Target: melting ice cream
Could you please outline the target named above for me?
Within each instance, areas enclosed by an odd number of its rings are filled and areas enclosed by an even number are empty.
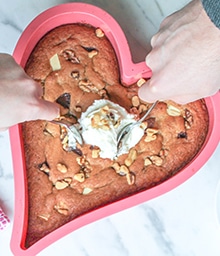
[[[132,129],[130,133],[123,137],[119,150],[117,143],[117,135],[120,130],[125,126],[130,123],[135,122],[134,115],[130,114],[122,107],[110,101],[106,100],[96,100],[87,110],[86,112],[82,113],[81,117],[79,120],[81,132],[84,142],[84,143],[94,145],[100,147],[100,157],[113,159],[118,156],[129,152],[129,149],[136,145],[140,140],[144,134],[144,130],[140,126],[136,126]]]

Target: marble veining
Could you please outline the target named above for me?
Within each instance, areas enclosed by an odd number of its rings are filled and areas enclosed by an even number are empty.
[[[220,176],[219,168],[220,164],[220,146],[218,146],[210,160],[195,175],[180,186],[161,196],[137,206],[123,211],[85,226],[61,239],[41,252],[39,256],[57,255],[95,256],[179,256],[220,256],[220,250],[219,241],[220,237],[219,212],[220,207],[216,203],[220,196],[219,182]],[[97,5],[110,13],[118,22],[124,31],[131,49],[134,62],[142,61],[150,50],[150,39],[157,31],[163,18],[185,5],[190,0],[136,0],[132,1],[120,0],[86,0],[82,2]],[[7,2],[1,1],[0,6],[0,52],[12,53],[18,39],[25,27],[41,12],[55,5],[68,2],[64,0],[27,1],[19,0],[7,0]],[[14,194],[13,171],[9,135],[8,131],[0,133],[0,205],[11,220],[11,225],[5,230],[0,232],[0,256],[12,256],[9,245],[12,229],[14,206]]]

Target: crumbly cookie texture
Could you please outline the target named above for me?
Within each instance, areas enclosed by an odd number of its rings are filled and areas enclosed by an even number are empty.
[[[113,160],[99,157],[100,150],[97,146],[84,144],[73,149],[68,146],[68,134],[65,128],[45,121],[37,121],[27,122],[22,125],[27,174],[29,205],[29,216],[26,243],[27,247],[62,225],[82,214],[109,203],[147,189],[160,183],[174,175],[192,160],[204,143],[208,129],[208,115],[205,102],[201,100],[185,105],[179,105],[171,101],[159,102],[148,117],[141,125],[144,130],[144,135],[138,144],[130,150],[128,154],[124,154]],[[30,56],[25,69],[28,75],[37,80],[44,90],[44,98],[60,105],[61,119],[76,125],[81,115],[95,100],[106,99],[120,105],[126,109],[128,113],[134,114],[138,120],[151,105],[140,100],[137,91],[143,79],[128,87],[121,85],[117,60],[113,48],[101,29],[97,29],[85,25],[73,24],[59,27],[48,33],[37,45]]]

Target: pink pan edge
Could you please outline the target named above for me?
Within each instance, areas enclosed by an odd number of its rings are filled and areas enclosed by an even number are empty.
[[[209,130],[207,138],[202,148],[193,160],[179,172],[171,178],[156,186],[149,189],[99,208],[83,215],[73,220],[52,232],[37,242],[29,248],[25,248],[25,239],[27,227],[28,205],[28,197],[26,180],[25,161],[21,129],[21,125],[16,125],[10,128],[9,132],[10,136],[14,173],[15,199],[15,208],[12,235],[10,245],[12,253],[17,256],[35,255],[62,237],[88,224],[118,212],[140,204],[159,196],[170,191],[183,183],[195,174],[208,160],[212,155],[218,145],[220,137],[220,94],[219,92],[213,96],[205,99],[209,114]],[[13,55],[18,64],[24,67],[29,56],[38,41],[50,30],[58,26],[71,23],[78,23],[89,24],[95,27],[102,29],[114,48],[118,59],[121,79],[124,84],[129,85],[136,82],[141,78],[151,78],[151,71],[144,62],[137,63],[133,63],[129,47],[124,34],[117,22],[107,13],[103,10],[97,7],[88,4],[80,3],[70,3],[68,4],[62,4],[51,8],[42,13],[31,22],[22,34],[15,48]]]

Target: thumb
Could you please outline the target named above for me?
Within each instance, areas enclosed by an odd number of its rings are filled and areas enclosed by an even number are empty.
[[[138,93],[140,99],[144,101],[147,101],[148,103],[152,103],[159,99],[158,96],[156,87],[150,85],[150,80],[148,81],[139,88]]]
[[[39,99],[39,103],[37,107],[35,112],[31,114],[30,120],[35,120],[39,119],[44,120],[52,120],[58,117],[60,113],[60,109],[58,105],[55,103],[51,102],[41,99]]]

